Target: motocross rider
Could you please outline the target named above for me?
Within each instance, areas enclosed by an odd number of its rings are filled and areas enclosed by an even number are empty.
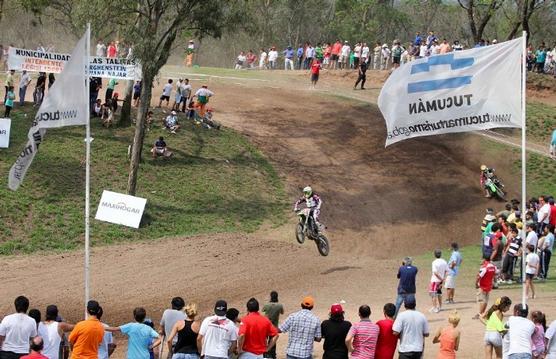
[[[488,178],[492,179],[494,176],[494,169],[489,168],[485,165],[484,164],[480,166],[481,172],[480,183],[483,188],[484,188],[485,192],[485,197],[490,198],[491,196],[489,189],[486,185],[486,182]]]
[[[313,210],[313,217],[317,226],[321,227],[319,220],[320,210],[322,203],[322,201],[318,195],[314,193],[311,187],[309,185],[303,189],[303,196],[296,201],[294,205],[294,210],[296,213],[299,209],[299,205],[305,200],[306,208]]]

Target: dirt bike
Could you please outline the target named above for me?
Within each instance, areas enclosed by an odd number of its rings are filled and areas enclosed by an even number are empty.
[[[501,200],[505,201],[505,197],[506,195],[504,191],[503,190],[504,186],[500,180],[494,175],[493,175],[489,177],[486,177],[484,185],[486,189],[487,189],[491,196],[499,198]]]
[[[299,221],[296,227],[296,238],[299,244],[303,244],[306,237],[311,240],[315,241],[318,251],[322,256],[326,256],[329,254],[330,246],[329,242],[325,235],[321,231],[314,218],[312,209],[306,208],[300,211],[296,211],[299,217]]]

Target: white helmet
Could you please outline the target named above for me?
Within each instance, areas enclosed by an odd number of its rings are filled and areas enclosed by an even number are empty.
[[[306,186],[303,190],[303,192],[305,196],[306,198],[307,196],[307,198],[311,196],[313,191],[312,192],[312,188],[310,186]]]

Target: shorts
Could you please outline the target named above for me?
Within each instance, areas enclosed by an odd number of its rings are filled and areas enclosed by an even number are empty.
[[[162,95],[160,98],[161,101],[169,101],[170,99],[170,97],[168,96]]]
[[[447,289],[454,289],[455,287],[456,277],[451,275],[446,276],[445,287]]]
[[[532,280],[535,276],[535,274],[526,273],[526,279],[528,279]]]
[[[495,347],[502,347],[503,343],[502,342],[502,336],[500,332],[496,331],[486,331],[485,333],[484,340],[485,344],[494,346]]]
[[[319,77],[319,74],[311,74],[311,81],[314,82],[318,81]]]
[[[330,58],[331,58],[332,61],[338,61],[339,57],[337,54],[332,54]]]
[[[429,294],[434,297],[434,296],[438,296],[442,294],[442,290],[441,292],[442,287],[440,282],[430,282],[429,287]]]
[[[133,96],[134,101],[135,100],[139,98],[140,97],[140,93],[134,93]]]
[[[348,56],[345,56],[343,55],[339,57],[339,62],[343,63],[346,62],[347,64],[348,60]]]
[[[480,303],[488,303],[489,297],[489,292],[484,292],[483,290],[479,289],[476,296],[477,298],[477,302]]]
[[[402,58],[398,57],[393,57],[393,64],[400,64],[400,59]]]

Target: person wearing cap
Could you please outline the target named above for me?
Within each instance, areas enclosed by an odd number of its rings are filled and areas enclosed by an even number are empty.
[[[68,339],[72,348],[72,359],[98,359],[98,349],[104,337],[105,328],[97,317],[100,310],[100,306],[98,302],[94,300],[90,300],[87,304],[87,319],[77,323],[70,334]]]
[[[164,311],[161,319],[160,324],[161,328],[159,333],[163,338],[170,334],[174,326],[178,321],[185,320],[186,318],[185,312],[182,310],[185,306],[185,302],[183,298],[178,296],[171,299],[171,308]],[[178,338],[179,337],[175,336],[172,343],[174,346],[177,342]],[[170,350],[167,357],[171,358],[171,352]]]
[[[146,311],[143,307],[138,307],[133,310],[133,314],[135,322],[131,322],[117,327],[109,327],[105,330],[112,332],[120,332],[128,337],[127,359],[150,359],[150,351],[152,350],[161,344],[161,338],[157,332],[150,326],[153,324],[146,321]]]
[[[42,337],[40,336],[35,336],[30,342],[30,353],[27,355],[22,356],[20,359],[50,359],[50,358],[42,354],[42,353],[44,346],[44,342]]]
[[[223,300],[219,300],[215,302],[214,311],[215,315],[205,318],[201,325],[197,339],[197,346],[201,351],[201,356],[204,355],[204,359],[227,359],[230,353],[237,353],[237,331],[233,322],[226,317],[227,309],[227,302]]]
[[[239,358],[244,359],[250,359],[263,358],[264,353],[269,352],[276,344],[278,337],[278,330],[270,321],[267,317],[263,316],[259,313],[259,302],[254,298],[250,298],[246,305],[248,314],[241,319],[241,324],[239,328],[238,339],[238,344]]]
[[[352,324],[344,319],[344,311],[341,304],[335,303],[330,307],[329,319],[325,320],[321,323],[321,328],[322,338],[324,339],[323,350],[324,350],[323,359],[348,359],[348,348],[345,341]]]
[[[320,342],[322,337],[321,332],[320,319],[311,312],[314,307],[314,299],[310,296],[306,296],[301,303],[301,310],[291,314],[279,327],[279,333],[289,333],[286,354],[287,359],[305,359],[312,358],[313,352],[313,342]]]
[[[429,327],[427,319],[423,314],[416,310],[416,302],[414,296],[409,296],[406,300],[404,304],[406,310],[400,313],[395,320],[392,329],[394,335],[398,336],[400,340],[399,349],[399,359],[418,359],[422,358],[424,347],[424,338],[429,337]]]
[[[396,307],[396,311],[394,317],[396,317],[399,310],[401,306],[405,301],[408,296],[414,296],[416,292],[416,276],[418,272],[418,268],[413,265],[411,257],[405,257],[402,264],[398,270],[397,277],[399,281],[397,289]]]
[[[44,346],[42,350],[43,355],[50,359],[58,359],[60,349],[60,345],[65,332],[73,331],[74,325],[63,322],[59,322],[59,313],[56,305],[49,305],[46,309],[45,320],[39,323],[38,328],[38,335],[43,338]]]
[[[361,305],[358,310],[360,321],[352,325],[346,338],[346,344],[351,355],[351,358],[356,359],[374,358],[379,334],[379,326],[370,320],[371,310],[368,305]]]
[[[29,308],[29,300],[24,296],[18,296],[14,302],[16,313],[5,316],[0,323],[0,358],[5,359],[16,358],[29,353],[29,340],[37,335],[37,328],[35,320],[28,316],[27,312]]]

